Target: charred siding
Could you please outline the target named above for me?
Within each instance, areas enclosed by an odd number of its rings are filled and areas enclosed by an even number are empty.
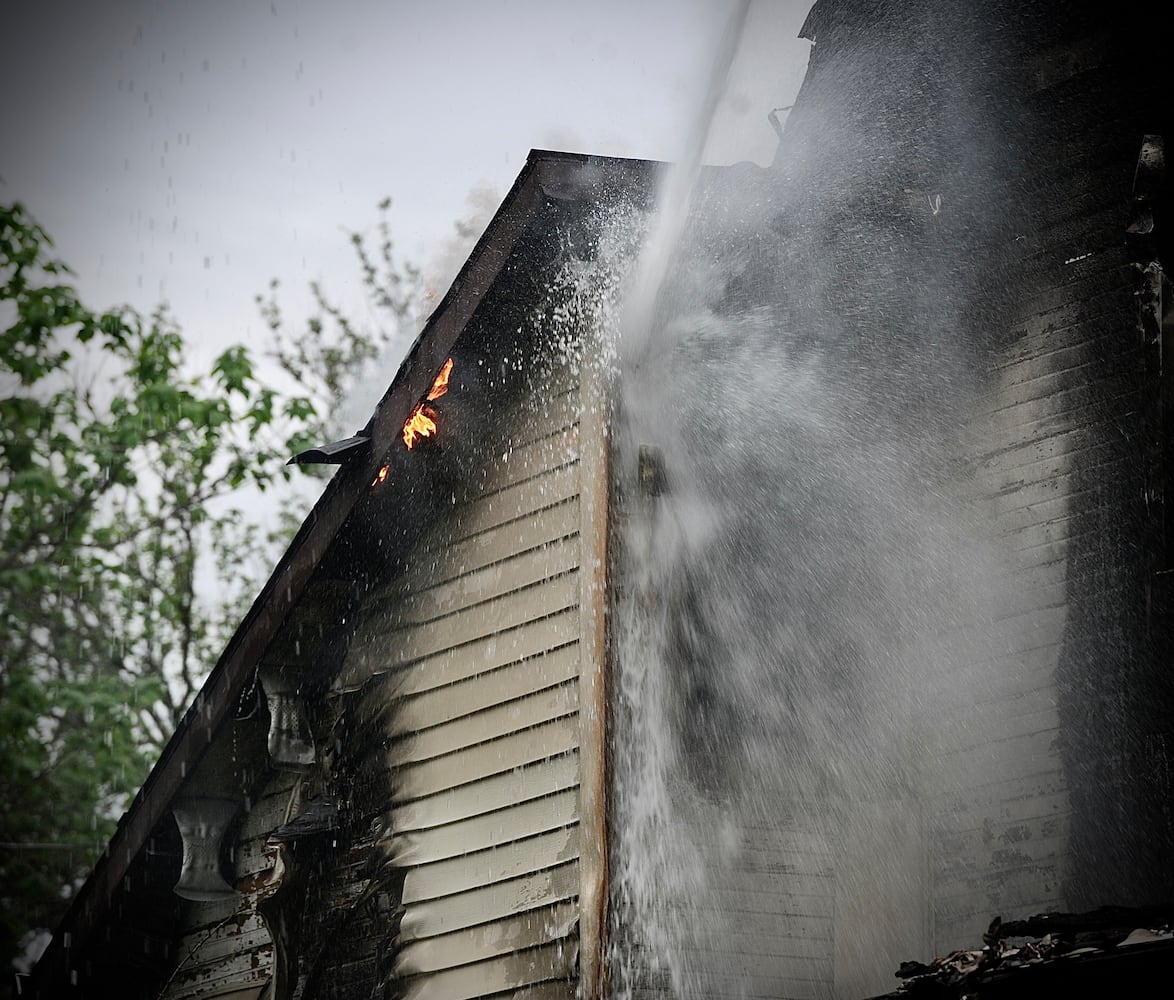
[[[580,674],[596,666],[585,661],[583,648],[580,389],[576,379],[561,371],[556,382],[533,387],[537,398],[496,411],[482,424],[475,478],[469,491],[437,514],[434,525],[402,560],[403,569],[364,598],[350,651],[329,693],[335,745],[332,781],[346,793],[337,856],[323,861],[302,935],[320,950],[299,988],[304,997],[372,995],[464,998],[532,985],[540,996],[573,996],[578,959],[580,818]]]
[[[1144,137],[1157,129],[1155,93],[1143,75],[1144,49],[1108,10],[1047,2],[974,4],[824,0],[813,11],[815,54],[775,163],[777,214],[760,228],[777,239],[774,254],[735,276],[723,308],[769,310],[781,339],[828,360],[820,371],[854,416],[842,446],[900,444],[926,485],[953,499],[993,565],[957,566],[980,580],[984,599],[973,608],[942,607],[925,631],[944,634],[942,654],[909,693],[900,756],[902,799],[849,803],[867,832],[858,843],[836,823],[834,800],[801,863],[776,841],[773,871],[752,853],[711,880],[729,882],[695,903],[697,924],[718,925],[706,969],[733,995],[862,995],[886,988],[888,974],[905,957],[977,946],[992,917],[1157,901],[1170,894],[1168,743],[1171,679],[1163,658],[1160,584],[1148,578],[1155,565],[1152,465],[1169,457],[1163,414],[1149,393],[1164,391],[1158,345],[1147,360],[1138,328],[1138,269],[1125,241],[1133,210],[1135,167]],[[702,683],[721,663],[700,640],[682,659],[699,661]],[[883,683],[900,670],[877,656],[870,662]],[[652,996],[672,993],[651,974],[637,984]],[[872,639],[879,650],[891,639],[882,622]],[[744,841],[766,845],[771,832],[755,830]],[[791,948],[791,927],[802,927],[802,948]]]
[[[256,907],[273,864],[273,854],[265,848],[269,833],[285,821],[295,786],[294,776],[274,771],[263,785],[258,800],[252,803],[239,827],[231,853],[237,898],[219,902],[187,902],[184,908],[183,930],[176,946],[177,963],[160,996],[160,1000],[189,1000],[240,990],[243,997],[257,996],[272,978],[273,946],[269,932]]]
[[[974,940],[992,915],[1153,901],[1169,889],[1154,862],[1167,832],[1145,827],[1147,790],[1142,749],[1149,728],[1143,703],[1163,694],[1141,680],[1155,651],[1148,645],[1145,604],[1143,412],[1141,343],[1136,331],[1135,276],[1125,246],[1134,167],[1142,136],[1145,101],[1107,33],[1057,39],[1028,59],[1019,143],[1023,170],[996,193],[1017,207],[1021,223],[997,252],[1015,263],[1010,323],[996,340],[986,397],[988,452],[979,458],[994,534],[1010,558],[1006,610],[991,634],[992,659],[972,667],[987,685],[982,699],[957,705],[960,740],[945,749],[961,787],[938,801],[932,836],[934,948],[938,953]],[[974,787],[966,775],[984,771],[984,761],[1001,763]],[[958,677],[957,691],[971,691],[967,677]]]

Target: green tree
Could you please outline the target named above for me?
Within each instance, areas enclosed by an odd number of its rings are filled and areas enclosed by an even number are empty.
[[[382,321],[374,329],[356,326],[315,287],[318,312],[298,333],[287,333],[272,287],[261,305],[272,332],[277,379],[259,379],[256,360],[245,347],[230,347],[203,373],[192,372],[180,330],[162,309],[147,317],[125,308],[96,313],[80,301],[67,267],[53,257],[49,237],[20,205],[0,206],[0,454],[0,906],[0,969],[9,966],[34,928],[52,928],[112,832],[115,821],[210,669],[295,524],[286,458],[331,432],[336,404],[358,373],[398,336],[409,311],[414,273],[392,258],[385,202],[381,207],[379,248],[372,256],[362,235],[352,234],[368,296]],[[267,501],[264,521],[252,513],[259,490],[284,497]]]
[[[373,368],[374,363],[390,356],[399,359],[409,346],[404,336],[414,331],[413,314],[421,300],[421,272],[411,264],[397,259],[391,234],[390,216],[391,198],[379,201],[375,244],[360,230],[345,233],[354,251],[365,304],[363,320],[352,316],[328,295],[319,282],[309,284],[314,310],[301,328],[291,329],[278,298],[281,283],[274,277],[266,294],[255,297],[259,310],[271,333],[268,354],[306,395],[314,413],[308,417],[310,429],[322,439],[347,436],[353,431],[341,423],[345,399],[366,377],[374,375],[380,392],[390,380],[391,372]]]

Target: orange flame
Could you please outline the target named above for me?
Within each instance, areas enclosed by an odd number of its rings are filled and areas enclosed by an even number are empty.
[[[437,411],[422,401],[416,406],[403,426],[402,435],[405,446],[411,451],[418,437],[429,437],[437,431]],[[449,387],[449,380],[453,366],[453,361],[450,357],[443,365],[426,397],[426,401],[434,401],[445,395]]]
[[[409,450],[413,448],[417,437],[429,437],[438,429],[435,421],[436,411],[424,404],[419,404],[413,411],[411,415],[404,425],[402,435],[405,445]]]
[[[387,481],[390,470],[390,465],[383,465],[370,485],[373,487],[379,485]]]
[[[450,357],[443,365],[441,370],[435,379],[433,385],[426,398],[429,402],[438,399],[447,393],[448,389],[449,378],[453,367],[453,361]]]

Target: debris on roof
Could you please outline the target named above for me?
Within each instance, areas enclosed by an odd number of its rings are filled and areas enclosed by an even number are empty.
[[[1131,950],[1151,960],[1155,957],[1154,948],[1160,946],[1166,969],[1174,958],[1174,904],[1139,908],[1108,906],[1085,913],[1074,914],[1054,912],[1006,922],[996,915],[984,935],[984,947],[976,950],[958,950],[928,962],[904,961],[895,975],[905,982],[890,997],[958,998],[1008,996],[1027,985],[1020,978],[1033,969],[1031,988],[1042,987],[1049,966],[1056,966],[1065,978],[1089,971],[1077,963],[1115,958],[1129,960]]]

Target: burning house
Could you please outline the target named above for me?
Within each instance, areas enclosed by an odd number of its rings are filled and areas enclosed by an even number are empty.
[[[544,342],[543,309],[568,252],[585,254],[591,240],[590,213],[615,202],[649,205],[650,165],[536,152],[420,337],[367,427],[355,437],[297,457],[341,466],[195,702],[39,965],[30,985],[33,995],[204,997],[405,995],[455,998],[534,985],[534,996],[568,995],[573,980],[596,981],[606,903],[604,635],[608,460],[602,369],[568,346]]]
[[[772,166],[706,170],[685,214],[635,333],[605,309],[664,169],[651,163],[535,151],[362,432],[299,457],[340,466],[164,752],[23,990],[33,996],[206,998],[693,996],[862,997],[890,990],[899,963],[978,946],[993,916],[1160,905],[1174,898],[1171,870],[1168,482],[1169,188],[1163,153],[1169,122],[1146,39],[1104,11],[1048,2],[995,4],[818,0],[804,28],[814,55]],[[1134,919],[1164,948],[1161,910]],[[1014,975],[966,988],[1012,996]],[[969,972],[994,972],[991,950]]]

